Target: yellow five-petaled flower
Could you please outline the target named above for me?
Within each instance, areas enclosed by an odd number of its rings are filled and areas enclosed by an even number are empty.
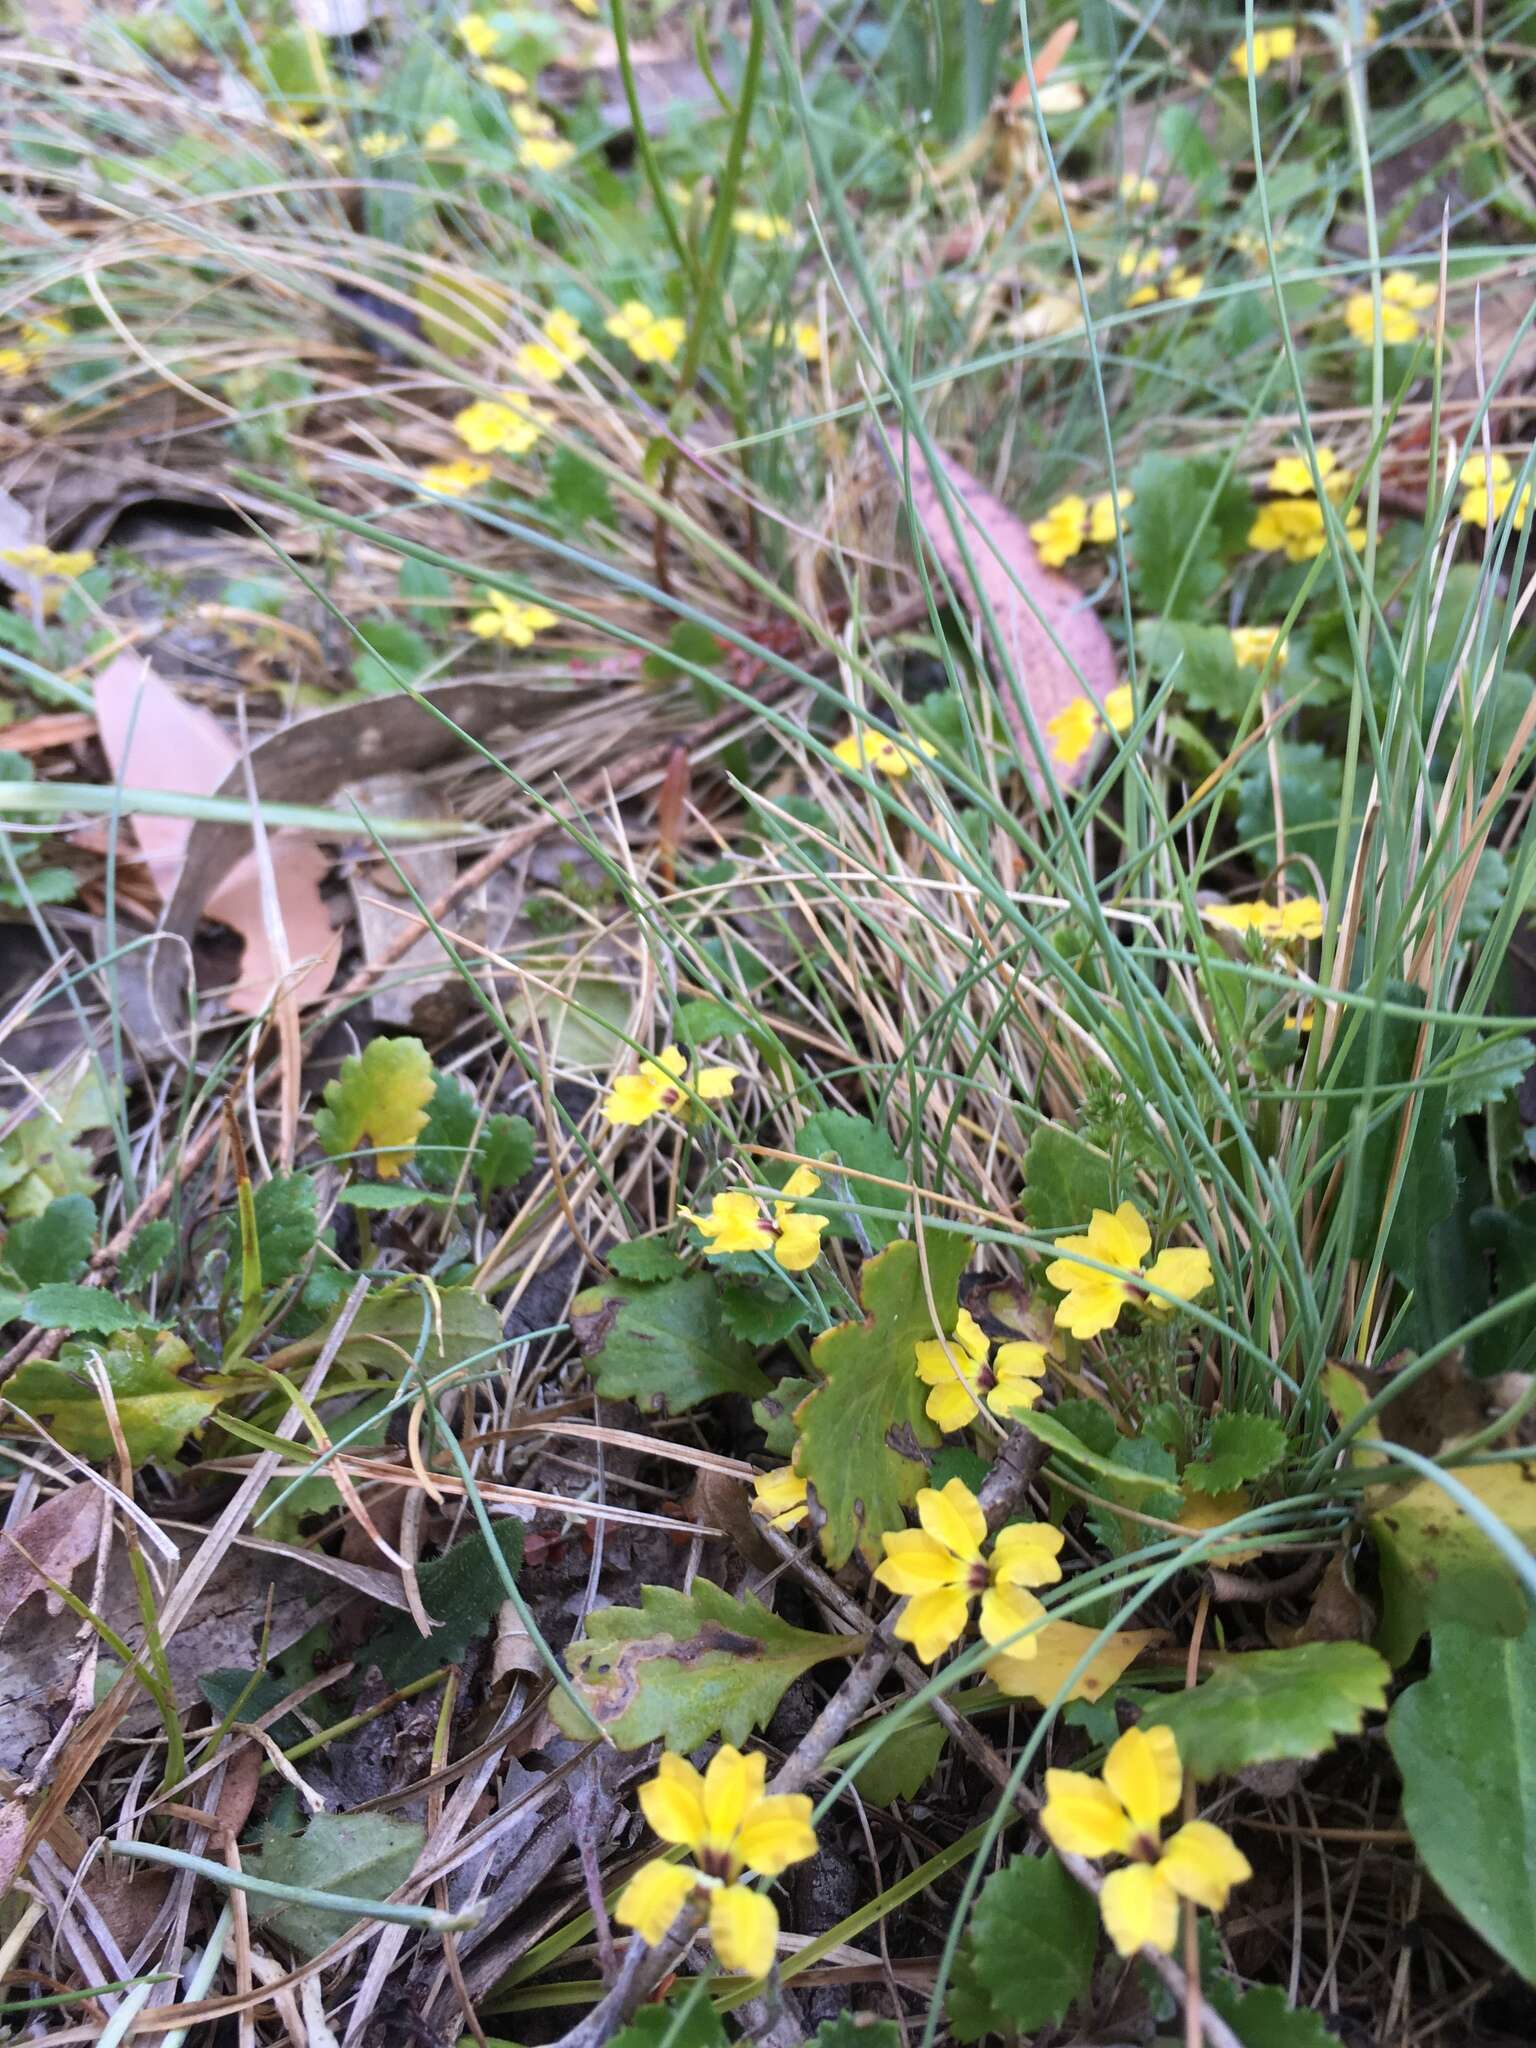
[[[1246,78],[1251,71],[1256,78],[1265,74],[1274,62],[1290,59],[1296,49],[1297,33],[1293,26],[1285,25],[1270,29],[1255,29],[1253,34],[1251,67],[1247,38],[1236,44],[1229,53],[1229,61],[1239,75]]]
[[[755,1977],[767,1976],[775,1961],[779,1922],[773,1900],[741,1880],[749,1873],[771,1878],[818,1851],[809,1796],[765,1793],[765,1760],[760,1753],[745,1755],[723,1744],[702,1775],[681,1756],[662,1755],[656,1777],[640,1789],[640,1804],[650,1826],[663,1842],[688,1849],[693,1865],[657,1858],[644,1865],[625,1887],[615,1906],[615,1919],[653,1947],[660,1943],[684,1906],[701,1890],[707,1892],[709,1932],[724,1967]]]
[[[1042,1344],[1024,1341],[1004,1342],[993,1355],[990,1340],[967,1310],[961,1309],[949,1340],[926,1340],[914,1346],[918,1379],[932,1389],[925,1403],[925,1412],[946,1434],[966,1427],[976,1418],[983,1403],[993,1413],[1004,1418],[1033,1408],[1041,1396],[1047,1356]]]
[[[1058,1238],[1057,1251],[1086,1255],[1118,1271],[1103,1271],[1060,1256],[1047,1267],[1046,1280],[1066,1296],[1055,1311],[1056,1324],[1084,1341],[1116,1326],[1121,1309],[1132,1301],[1147,1312],[1166,1313],[1175,1301],[1191,1301],[1213,1284],[1210,1256],[1202,1249],[1166,1248],[1150,1266],[1142,1268],[1152,1244],[1149,1228],[1139,1209],[1127,1200],[1112,1213],[1094,1209],[1087,1234]]]
[[[529,648],[538,633],[559,623],[557,615],[541,604],[518,602],[495,590],[487,590],[487,607],[475,613],[470,620],[470,630],[480,638],[499,639],[519,648]]]
[[[676,1046],[668,1046],[653,1060],[644,1060],[638,1072],[617,1077],[601,1105],[603,1118],[619,1125],[640,1125],[661,1114],[675,1112],[686,1116],[689,1104],[689,1090],[683,1085],[687,1072],[687,1058]],[[704,1102],[730,1098],[737,1069],[729,1066],[703,1067],[694,1078],[691,1092]]]
[[[474,454],[483,455],[496,452],[517,456],[527,453],[540,440],[547,422],[546,417],[522,394],[508,391],[500,401],[480,400],[461,410],[454,418],[453,426],[459,437]]]
[[[829,1219],[794,1207],[796,1200],[815,1193],[820,1185],[819,1176],[807,1166],[797,1168],[782,1188],[782,1198],[773,1202],[770,1209],[755,1196],[741,1191],[716,1194],[707,1216],[682,1207],[677,1213],[695,1226],[706,1239],[705,1256],[771,1250],[777,1263],[787,1271],[802,1271],[814,1265],[820,1254],[820,1236]]]
[[[1180,1802],[1183,1774],[1176,1739],[1168,1727],[1136,1728],[1120,1736],[1107,1754],[1101,1778],[1073,1770],[1048,1769],[1041,1825],[1048,1839],[1060,1852],[1095,1858],[1120,1856],[1129,1864],[1104,1878],[1099,1904],[1106,1931],[1122,1957],[1147,1945],[1166,1953],[1174,1948],[1181,1897],[1211,1912],[1223,1911],[1232,1888],[1252,1876],[1250,1864],[1223,1830],[1205,1821],[1190,1821],[1163,1843],[1160,1823]]]
[[[1088,696],[1079,696],[1046,722],[1045,732],[1050,743],[1050,756],[1058,767],[1073,769],[1089,751],[1106,726],[1120,736],[1128,731],[1134,721],[1134,699],[1131,685],[1119,685],[1106,694],[1102,709]]]
[[[671,363],[682,348],[687,333],[683,319],[673,316],[659,316],[640,300],[629,300],[624,303],[616,314],[606,320],[605,329],[608,334],[626,343],[638,360],[648,363]]]
[[[1085,544],[1108,546],[1115,540],[1117,531],[1116,505],[1123,514],[1134,502],[1133,492],[1122,488],[1115,497],[1105,492],[1088,501],[1078,494],[1069,494],[1050,505],[1043,517],[1030,523],[1029,532],[1043,564],[1056,568],[1077,554]]]
[[[1422,313],[1437,301],[1439,287],[1429,279],[1419,279],[1409,272],[1395,269],[1381,279],[1380,335],[1387,346],[1409,344],[1419,335]],[[1372,346],[1377,334],[1376,310],[1370,290],[1351,293],[1345,304],[1345,323],[1351,335],[1361,346]]]
[[[1045,1607],[1024,1588],[1054,1584],[1062,1578],[1058,1557],[1064,1541],[1061,1530],[1033,1522],[1013,1522],[999,1530],[986,1557],[986,1519],[978,1501],[959,1478],[951,1478],[942,1489],[924,1488],[915,1496],[920,1528],[887,1532],[881,1537],[886,1556],[873,1575],[878,1583],[907,1600],[895,1628],[896,1637],[911,1644],[920,1660],[930,1664],[965,1633],[972,1601],[981,1596],[979,1631],[989,1645],[1009,1644],[1009,1656],[1024,1660],[1037,1652],[1036,1634],[1019,1635],[1045,1619]]]
[[[1300,895],[1279,906],[1258,901],[1242,904],[1210,904],[1202,907],[1202,917],[1209,923],[1241,934],[1252,932],[1264,939],[1285,945],[1321,940],[1325,927],[1322,905],[1317,897]]]
[[[870,768],[893,779],[905,778],[921,759],[936,757],[938,748],[926,739],[904,740],[876,728],[858,727],[834,746],[833,755],[840,765],[854,771]]]
[[[1509,459],[1501,453],[1494,453],[1489,459],[1480,454],[1467,459],[1461,466],[1458,479],[1464,493],[1459,510],[1464,522],[1481,526],[1488,525],[1490,509],[1495,521],[1503,517],[1515,495],[1514,471]],[[1512,524],[1518,530],[1523,528],[1531,500],[1531,486],[1528,482],[1521,491],[1512,516]]]
[[[588,354],[590,347],[575,317],[563,308],[556,308],[548,315],[536,339],[523,344],[516,353],[514,362],[519,374],[535,382],[556,383]]]

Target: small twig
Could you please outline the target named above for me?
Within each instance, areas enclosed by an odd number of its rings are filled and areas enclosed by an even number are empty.
[[[1321,1575],[1332,1552],[1320,1551],[1281,1578],[1268,1580],[1252,1578],[1214,1567],[1208,1572],[1209,1597],[1220,1603],[1268,1603],[1306,1589]]]

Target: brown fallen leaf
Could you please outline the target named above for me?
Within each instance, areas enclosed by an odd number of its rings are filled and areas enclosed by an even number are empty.
[[[1117,685],[1117,659],[1107,632],[1074,583],[1043,565],[1025,523],[957,462],[941,455],[942,482],[936,481],[916,444],[907,443],[912,507],[922,534],[962,600],[975,595],[956,529],[974,563],[976,582],[997,623],[1000,697],[1027,779],[1040,783],[1037,757],[1014,693],[1013,678],[1041,729],[1088,690],[1100,703]],[[1070,768],[1055,768],[1062,785],[1079,781],[1093,758],[1091,749]]]
[[[431,1007],[434,996],[458,980],[451,967],[444,973],[444,950],[431,932],[426,930],[376,985],[370,1003],[375,1023],[422,1033],[417,1016],[419,1006]],[[400,918],[378,897],[394,897],[408,914],[415,911],[390,864],[382,861],[368,869],[354,868],[351,884],[360,951],[369,964],[384,958],[400,930]],[[432,814],[432,792],[423,777],[389,773],[351,785],[351,799],[372,817],[409,818]],[[457,858],[451,846],[403,846],[392,851],[400,873],[425,903],[432,904],[451,886],[457,871]]]
[[[987,1675],[1009,1696],[1030,1699],[1042,1706],[1049,1706],[1073,1669],[1096,1640],[1099,1631],[1067,1621],[1052,1621],[1037,1632],[1035,1653],[1027,1658],[1003,1654],[993,1658],[986,1666]],[[1163,1639],[1159,1631],[1115,1631],[1093,1657],[1068,1694],[1068,1699],[1098,1699],[1109,1690],[1142,1651]]]
[[[48,1614],[59,1614],[64,1604],[47,1582],[68,1583],[79,1566],[94,1555],[100,1537],[103,1494],[92,1482],[79,1482],[51,1497],[8,1531],[0,1532],[0,1629],[34,1594],[45,1593]]]
[[[125,786],[197,796],[219,793],[233,776],[240,758],[238,749],[211,713],[185,702],[140,655],[125,653],[113,660],[96,681],[95,698],[100,735],[114,778]],[[287,982],[288,992],[301,1004],[320,1000],[332,982],[340,950],[340,935],[334,931],[319,889],[329,865],[312,840],[302,833],[277,831],[270,835],[269,848],[288,961],[308,964]],[[268,929],[256,856],[249,851],[237,858],[201,906],[202,913],[236,930],[245,945],[239,980],[226,996],[227,1007],[245,1015],[258,1015],[268,1006],[279,977],[273,934]],[[171,901],[182,878],[194,832],[193,820],[130,813],[132,833],[162,902]]]

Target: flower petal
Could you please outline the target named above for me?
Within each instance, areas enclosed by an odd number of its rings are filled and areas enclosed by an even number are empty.
[[[1146,1945],[1171,1954],[1178,1932],[1178,1897],[1160,1874],[1160,1866],[1135,1864],[1107,1875],[1100,1896],[1100,1910],[1106,1931],[1120,1956],[1129,1957]]]
[[[1081,1340],[1088,1340],[1115,1326],[1121,1309],[1131,1298],[1126,1285],[1094,1272],[1086,1282],[1075,1285],[1055,1311],[1055,1323]],[[1051,1277],[1053,1269],[1048,1269],[1047,1278]]]
[[[709,1843],[721,1851],[729,1849],[748,1810],[762,1798],[765,1775],[765,1758],[761,1752],[743,1754],[728,1744],[722,1744],[708,1764],[703,1781],[703,1806]]]
[[[712,1891],[709,1908],[709,1928],[717,1955],[726,1968],[756,1978],[766,1976],[775,1964],[779,1922],[777,1911],[771,1899],[746,1885],[731,1884]]]
[[[665,1751],[659,1759],[657,1776],[639,1789],[639,1804],[652,1830],[666,1843],[694,1848],[704,1839],[707,1829],[703,1778],[685,1758]]]
[[[1134,1833],[1117,1798],[1099,1778],[1083,1772],[1050,1768],[1045,1775],[1046,1800],[1040,1816],[1042,1829],[1054,1847],[1063,1852],[1097,1857],[1126,1852]]]
[[[784,1185],[781,1192],[784,1199],[792,1202],[816,1193],[821,1184],[819,1175],[809,1167],[802,1166],[796,1168]]]
[[[966,1384],[955,1378],[946,1363],[944,1370],[948,1382],[933,1384],[925,1402],[925,1413],[943,1433],[950,1434],[968,1427],[979,1413],[977,1400]]]
[[[942,1489],[924,1488],[918,1492],[915,1502],[921,1527],[956,1557],[968,1561],[978,1560],[986,1532],[985,1516],[975,1497],[957,1476],[949,1480]]]
[[[702,1069],[697,1073],[693,1085],[696,1094],[701,1101],[710,1101],[726,1099],[732,1096],[734,1081],[739,1071],[735,1066],[721,1065]]]
[[[755,1477],[751,1511],[777,1530],[787,1532],[807,1519],[808,1482],[790,1465],[785,1465]]]
[[[831,1219],[792,1209],[781,1203],[776,1205],[778,1233],[774,1246],[774,1257],[780,1268],[789,1271],[803,1271],[815,1265],[821,1254],[821,1234]]]
[[[897,1620],[894,1632],[898,1639],[910,1643],[921,1662],[932,1663],[954,1642],[964,1634],[968,1619],[969,1597],[959,1589],[944,1589],[921,1594],[911,1599]]]
[[[1058,1559],[1065,1540],[1061,1530],[1045,1523],[1018,1521],[1007,1525],[998,1532],[992,1547],[991,1571],[994,1583],[1003,1586],[1040,1586],[1058,1583],[1063,1576]]]
[[[1231,1888],[1253,1876],[1250,1863],[1225,1832],[1211,1823],[1196,1820],[1185,1824],[1169,1839],[1157,1868],[1176,1893],[1213,1913],[1225,1909]]]
[[[1110,1749],[1103,1768],[1103,1780],[1123,1806],[1136,1831],[1156,1835],[1161,1821],[1178,1804],[1183,1775],[1176,1739],[1171,1729],[1161,1726],[1137,1727],[1127,1730]]]
[[[887,1556],[874,1573],[875,1581],[897,1595],[920,1595],[927,1592],[964,1586],[968,1575],[967,1567],[924,1531],[907,1529],[887,1533],[881,1538]]]
[[[794,1863],[815,1855],[818,1843],[811,1822],[812,1800],[804,1794],[764,1796],[749,1808],[736,1837],[736,1852],[751,1870],[772,1878]]]
[[[1145,1283],[1180,1301],[1192,1301],[1214,1283],[1210,1257],[1203,1249],[1173,1248],[1165,1250],[1144,1274]],[[1151,1312],[1170,1313],[1174,1303],[1150,1293],[1142,1306]]]
[[[1092,1211],[1088,1243],[1093,1255],[1105,1264],[1123,1268],[1133,1273],[1139,1269],[1151,1246],[1151,1234],[1145,1219],[1134,1203],[1122,1202],[1112,1214],[1101,1210]]]
[[[996,1646],[1008,1643],[1008,1656],[1027,1659],[1036,1653],[1038,1629],[1035,1625],[1043,1622],[1046,1610],[1033,1595],[1017,1587],[1004,1585],[990,1587],[982,1597],[979,1619],[980,1632],[989,1645]],[[1019,1634],[1024,1629],[1034,1629],[1032,1634]]]
[[[643,1866],[627,1884],[615,1904],[614,1916],[620,1925],[631,1928],[649,1945],[654,1946],[661,1942],[697,1884],[697,1873],[690,1865],[669,1863],[663,1859],[655,1859]]]

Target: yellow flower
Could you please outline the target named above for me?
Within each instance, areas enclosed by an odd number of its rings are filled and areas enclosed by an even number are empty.
[[[921,758],[937,756],[938,748],[925,739],[901,740],[877,728],[857,728],[832,748],[834,758],[845,768],[854,771],[867,767],[892,779],[901,779],[908,775]]]
[[[648,1945],[658,1946],[686,1902],[700,1890],[708,1891],[708,1925],[717,1955],[725,1968],[759,1978],[772,1970],[777,1949],[778,1914],[770,1898],[741,1881],[748,1872],[772,1878],[817,1852],[810,1797],[802,1794],[770,1795],[765,1793],[765,1761],[760,1752],[745,1756],[729,1745],[720,1746],[702,1776],[686,1759],[666,1752],[660,1757],[657,1777],[642,1787],[638,1798],[647,1821],[663,1843],[688,1848],[694,1867],[657,1858],[643,1866],[621,1893],[614,1910],[618,1924],[634,1929]]]
[[[275,132],[288,139],[311,148],[326,161],[333,164],[339,162],[344,152],[340,142],[332,139],[335,133],[335,123],[330,118],[297,120],[278,118],[272,124]]]
[[[89,550],[57,552],[40,543],[0,550],[0,559],[30,575],[42,578],[75,579],[96,565],[95,553]]]
[[[1144,1271],[1143,1264],[1151,1247],[1150,1231],[1138,1207],[1123,1201],[1114,1213],[1094,1209],[1087,1235],[1058,1238],[1057,1250],[1085,1255],[1119,1271],[1104,1272],[1060,1256],[1047,1267],[1046,1281],[1065,1295],[1055,1312],[1055,1323],[1086,1341],[1116,1325],[1122,1306],[1134,1302],[1147,1312],[1165,1313],[1172,1304],[1146,1289],[1155,1288],[1179,1301],[1190,1301],[1211,1286],[1213,1278],[1209,1256],[1204,1250],[1167,1249]]]
[[[1273,656],[1276,670],[1284,666],[1288,656],[1288,648],[1280,642],[1281,628],[1269,626],[1231,628],[1232,651],[1237,666],[1262,670]]]
[[[1118,274],[1123,278],[1148,277],[1156,274],[1161,266],[1161,258],[1156,250],[1148,250],[1137,244],[1129,247],[1121,253],[1116,266]]]
[[[732,227],[741,235],[766,243],[788,239],[793,232],[792,223],[782,216],[739,206],[732,213]]]
[[[523,139],[518,150],[519,161],[530,168],[546,174],[552,174],[564,168],[576,155],[576,148],[570,141],[533,136]]]
[[[772,1250],[776,1261],[785,1271],[805,1271],[820,1257],[820,1234],[827,1226],[828,1218],[795,1209],[794,1202],[817,1191],[820,1179],[810,1168],[800,1167],[791,1175],[782,1192],[784,1198],[773,1202],[771,1217],[755,1195],[744,1192],[728,1192],[714,1196],[709,1214],[704,1216],[682,1206],[678,1215],[693,1224],[706,1239],[705,1256]]]
[[[430,151],[448,150],[455,146],[460,138],[459,124],[451,117],[442,117],[432,122],[425,131],[423,138],[423,147]]]
[[[1488,522],[1490,489],[1493,519],[1503,518],[1514,496],[1514,474],[1512,466],[1504,455],[1495,453],[1490,461],[1479,455],[1469,458],[1461,467],[1459,480],[1464,493],[1459,513],[1465,523],[1486,526]],[[1532,487],[1528,483],[1521,492],[1513,513],[1512,524],[1522,530],[1529,508]]]
[[[1292,898],[1284,906],[1274,906],[1261,901],[1235,905],[1218,904],[1203,906],[1202,915],[1206,921],[1221,928],[1240,933],[1253,932],[1264,938],[1286,944],[1321,939],[1324,929],[1323,909],[1317,898],[1310,896]]]
[[[547,421],[527,399],[516,393],[504,393],[502,401],[477,401],[454,416],[454,430],[475,455],[497,452],[515,456],[528,452],[540,439]]]
[[[456,25],[456,33],[472,56],[478,59],[486,57],[499,43],[499,33],[484,16],[478,13],[471,13],[460,18]]]
[[[482,65],[479,74],[483,82],[510,95],[516,96],[528,92],[528,82],[525,76],[514,68],[504,64],[494,62]]]
[[[1247,546],[1263,552],[1283,551],[1289,561],[1302,562],[1321,555],[1326,545],[1326,524],[1322,507],[1315,498],[1274,499],[1260,508],[1247,537]],[[1364,545],[1365,534],[1362,509],[1358,505],[1349,507],[1344,524],[1344,541],[1357,550]]]
[[[1381,338],[1386,345],[1410,344],[1420,332],[1422,312],[1438,300],[1438,286],[1430,281],[1417,279],[1409,272],[1398,270],[1389,273],[1381,279]],[[1375,309],[1370,291],[1360,291],[1350,295],[1346,302],[1345,319],[1348,332],[1363,346],[1372,346],[1376,336]]]
[[[926,1415],[947,1434],[971,1425],[983,1404],[993,1413],[1005,1418],[1034,1407],[1040,1398],[1047,1360],[1043,1345],[1027,1342],[1005,1342],[992,1358],[990,1341],[967,1310],[961,1309],[953,1335],[946,1342],[934,1339],[915,1345],[915,1367],[919,1380],[932,1389],[925,1404]]]
[[[1252,76],[1263,76],[1273,63],[1290,58],[1295,50],[1297,38],[1295,27],[1283,26],[1269,30],[1254,30],[1252,53]],[[1251,73],[1249,49],[1246,38],[1233,47],[1228,60],[1239,75],[1245,78]]]
[[[1132,1727],[1111,1746],[1100,1777],[1072,1770],[1048,1769],[1041,1827],[1058,1852],[1097,1858],[1120,1855],[1129,1864],[1105,1877],[1099,1904],[1106,1931],[1122,1957],[1148,1946],[1171,1954],[1177,1934],[1180,1898],[1214,1913],[1225,1908],[1231,1889],[1252,1876],[1250,1864],[1223,1830],[1198,1820],[1184,1824],[1166,1843],[1161,1840],[1161,1821],[1179,1805],[1184,1774],[1172,1730]]]
[[[361,145],[362,153],[373,161],[398,152],[407,145],[407,137],[402,133],[378,130],[369,132],[362,137]]]
[[[1096,546],[1109,546],[1115,542],[1119,528],[1125,524],[1122,518],[1117,527],[1116,502],[1122,515],[1134,502],[1134,493],[1127,488],[1122,488],[1117,494],[1103,493],[1095,497],[1088,506],[1087,525],[1087,540]]]
[[[626,343],[639,361],[671,363],[680,351],[686,338],[686,326],[682,319],[670,316],[658,316],[640,300],[628,300],[604,323],[607,334]]]
[[[793,338],[795,346],[802,359],[809,363],[822,361],[823,349],[820,328],[813,322],[797,322],[793,328]]]
[[[14,381],[24,376],[38,358],[59,340],[68,338],[69,330],[67,323],[53,316],[46,316],[34,322],[24,322],[17,332],[15,344],[0,349],[0,381]]]
[[[596,17],[599,13],[598,0],[571,0],[571,4],[575,6],[577,11],[590,18]]]
[[[525,102],[514,102],[509,109],[509,115],[513,125],[522,136],[550,136],[557,132],[555,121],[541,109]]]
[[[683,1084],[687,1073],[687,1058],[674,1046],[668,1046],[653,1060],[643,1061],[639,1072],[617,1077],[601,1105],[603,1118],[617,1125],[639,1125],[662,1113],[675,1112],[687,1116],[689,1096]],[[692,1082],[693,1093],[702,1101],[726,1100],[732,1093],[737,1069],[728,1065],[701,1069]]]
[[[1203,287],[1204,272],[1192,271],[1182,264],[1175,264],[1168,273],[1163,285],[1164,296],[1172,299],[1187,300],[1197,296]]]
[[[532,381],[554,383],[560,381],[568,370],[586,356],[590,347],[574,317],[563,309],[556,308],[542,326],[540,340],[527,342],[517,351],[514,361],[519,372]]]
[[[1267,479],[1267,489],[1274,494],[1295,497],[1316,497],[1313,468],[1303,456],[1283,456],[1274,461]],[[1318,446],[1315,451],[1317,473],[1329,498],[1335,498],[1343,494],[1352,479],[1352,471],[1340,468],[1337,453],[1327,446]]]
[[[470,630],[480,638],[499,639],[520,648],[530,647],[537,633],[558,624],[558,616],[541,605],[517,602],[499,591],[491,590],[486,592],[487,608],[475,613],[470,620]]]
[[[1090,514],[1087,502],[1079,495],[1069,494],[1051,505],[1043,517],[1030,523],[1029,534],[1044,565],[1057,568],[1079,552],[1087,536]]]
[[[1087,696],[1079,697],[1046,722],[1045,731],[1051,743],[1051,758],[1058,766],[1068,769],[1074,768],[1089,750],[1107,723],[1118,735],[1128,731],[1134,721],[1134,698],[1130,685],[1120,685],[1106,694],[1103,711]]]
[[[1151,205],[1157,201],[1160,188],[1154,179],[1128,172],[1120,180],[1118,189],[1121,199],[1128,204],[1139,205]]]
[[[971,1602],[981,1595],[980,1632],[993,1647],[1009,1641],[1009,1656],[1027,1659],[1037,1647],[1033,1633],[1010,1643],[1018,1632],[1044,1620],[1045,1608],[1024,1588],[1054,1584],[1062,1577],[1058,1556],[1064,1540],[1061,1530],[1031,1522],[1008,1523],[994,1538],[990,1561],[982,1557],[987,1525],[979,1502],[959,1478],[952,1478],[942,1490],[923,1488],[915,1497],[920,1527],[883,1534],[885,1558],[874,1574],[875,1581],[908,1601],[895,1626],[896,1638],[911,1644],[920,1660],[930,1664],[966,1632]]]
[[[492,473],[490,465],[461,457],[445,463],[429,465],[420,472],[419,480],[426,489],[444,497],[460,497],[488,481]]]
[[[808,1483],[790,1464],[757,1476],[753,1481],[754,1497],[750,1511],[766,1520],[770,1527],[785,1533],[807,1520]]]

